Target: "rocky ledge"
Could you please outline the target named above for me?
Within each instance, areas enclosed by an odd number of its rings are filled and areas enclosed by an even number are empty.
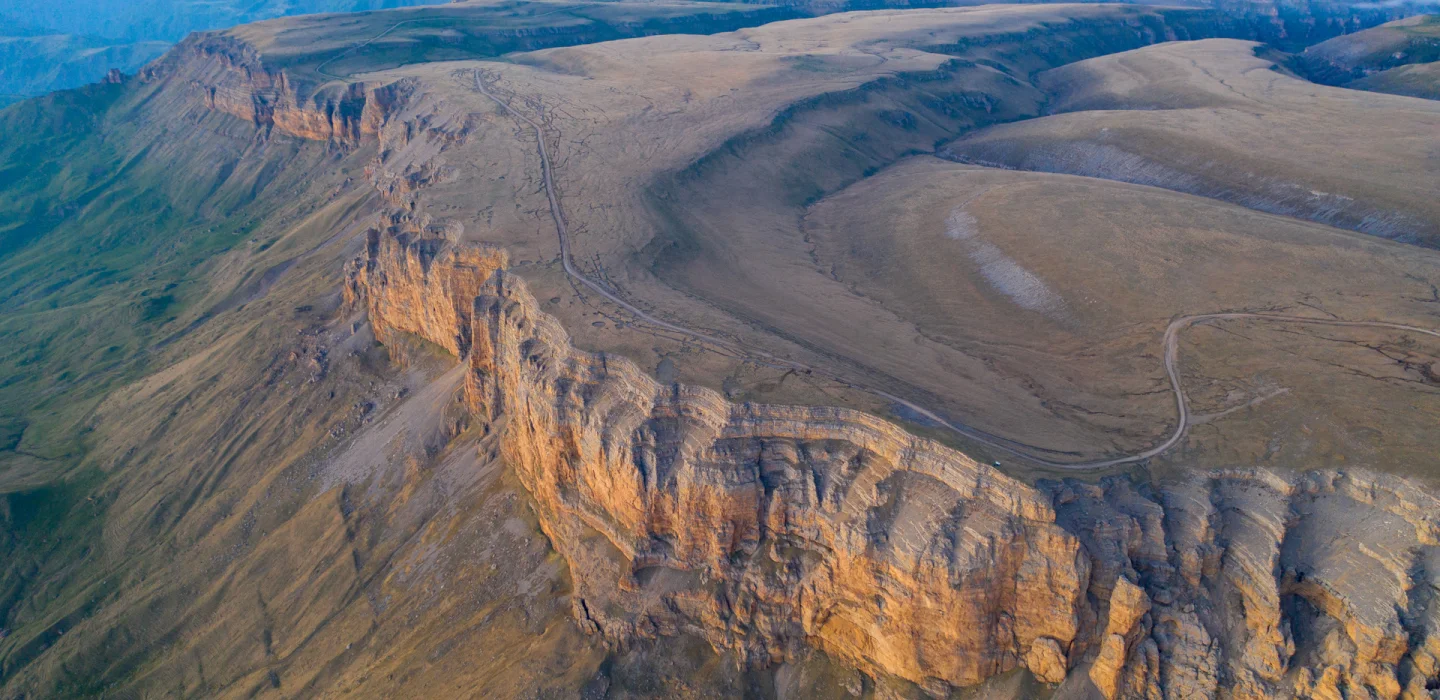
[[[579,624],[617,644],[689,630],[755,664],[777,663],[815,646],[869,673],[899,676],[933,689],[970,685],[1022,665],[1047,683],[1093,683],[1106,698],[1287,697],[1440,698],[1440,500],[1402,479],[1359,472],[1274,473],[1256,469],[1212,471],[1162,485],[1119,476],[1095,484],[1069,480],[1026,485],[962,454],[870,415],[838,408],[736,404],[705,388],[657,383],[624,357],[576,350],[558,321],[542,312],[520,279],[506,273],[503,251],[458,247],[430,228],[392,228],[372,233],[365,254],[351,266],[346,295],[366,308],[380,340],[397,331],[416,333],[464,357],[469,369],[465,392],[470,410],[500,435],[506,460],[533,496],[544,528],[574,577],[573,607]]]
[[[305,139],[326,141],[349,147],[357,145],[364,137],[377,135],[391,116],[405,107],[416,89],[416,81],[404,79],[389,84],[339,81],[321,85],[297,84],[285,70],[267,67],[258,51],[238,38],[220,32],[192,34],[154,64],[146,67],[138,76],[143,81],[169,80],[182,84],[194,102],[202,103],[205,109],[225,113],[255,124],[264,133],[276,132]]]

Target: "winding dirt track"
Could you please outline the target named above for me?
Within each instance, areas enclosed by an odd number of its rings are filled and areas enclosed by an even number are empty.
[[[1380,328],[1418,333],[1440,338],[1440,331],[1394,323],[1371,321],[1353,321],[1273,314],[1242,312],[1225,312],[1185,316],[1172,321],[1166,329],[1163,342],[1163,364],[1175,396],[1178,415],[1177,427],[1168,439],[1146,451],[1126,457],[1085,463],[1069,464],[1068,468],[1099,468],[1136,462],[1161,454],[1182,440],[1190,424],[1190,414],[1187,398],[1180,380],[1178,365],[1178,339],[1180,331],[1196,324],[1211,321],[1236,320],[1242,319],[1315,325]]]
[[[833,373],[660,319],[640,309],[582,273],[574,266],[571,257],[566,219],[553,183],[552,167],[542,127],[534,120],[511,107],[509,103],[492,93],[487,85],[484,71],[475,71],[475,89],[495,103],[505,112],[534,130],[541,162],[542,181],[557,232],[563,269],[571,279],[619,306],[646,323],[720,347],[734,354],[760,359],[765,364],[823,377],[844,385],[894,402],[966,438],[1047,467],[1068,470],[1092,470],[1140,462],[1165,452],[1182,440],[1190,425],[1188,400],[1180,380],[1178,339],[1181,331],[1199,323],[1240,319],[1316,325],[1380,328],[1418,333],[1440,338],[1440,331],[1400,324],[1374,321],[1354,321],[1250,312],[1224,312],[1183,316],[1170,322],[1163,336],[1163,364],[1175,398],[1178,420],[1175,429],[1166,440],[1140,453],[1110,459],[1082,462],[1058,462],[1037,455],[1045,449],[1009,439],[944,418],[933,411],[886,391],[862,385]]]

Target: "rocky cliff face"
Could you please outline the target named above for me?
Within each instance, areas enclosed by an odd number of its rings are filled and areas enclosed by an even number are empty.
[[[915,679],[967,685],[1012,668],[1038,639],[1068,650],[1079,632],[1077,610],[1090,569],[1076,539],[1058,527],[1047,499],[988,468],[867,415],[834,408],[732,404],[705,388],[660,385],[623,359],[574,352],[559,325],[540,314],[520,281],[502,274],[490,283],[475,307],[479,325],[472,360],[472,397],[481,415],[503,422],[507,457],[538,501],[552,542],[587,576],[577,578],[577,614],[585,625],[618,639],[661,634],[697,625],[716,646],[740,650],[753,661],[780,661],[808,642],[868,669]]]
[[[504,456],[535,499],[542,525],[574,575],[574,612],[581,625],[618,643],[690,630],[756,664],[779,662],[811,644],[870,672],[892,674],[935,688],[969,685],[1021,665],[1048,682],[1091,683],[1107,698],[1277,697],[1434,698],[1440,679],[1440,611],[1434,603],[1440,570],[1440,501],[1411,484],[1390,477],[1332,472],[1283,476],[1259,470],[1218,471],[1162,486],[1116,477],[1097,484],[1066,481],[1027,486],[957,452],[868,415],[837,408],[733,404],[705,388],[659,384],[622,357],[576,351],[557,321],[544,314],[498,251],[459,249],[435,232],[377,231],[350,273],[349,298],[365,303],[381,340],[394,330],[416,333],[467,357],[469,409],[498,432]]]
[[[394,332],[406,332],[426,338],[459,357],[469,353],[474,326],[472,309],[484,283],[508,261],[501,250],[448,245],[444,227],[432,225],[429,221],[403,214],[394,216],[385,230],[373,229],[367,233],[366,254],[346,267],[345,301],[354,305],[362,295],[378,341],[393,345]]]
[[[661,635],[696,626],[717,646],[738,649],[754,661],[780,661],[809,642],[874,671],[965,686],[1014,667],[1036,641],[1062,655],[1075,641],[1089,567],[1076,538],[1058,527],[1048,499],[991,469],[870,416],[842,409],[731,404],[705,388],[660,385],[623,358],[575,352],[559,323],[541,313],[520,280],[499,271],[484,283],[469,319],[436,291],[468,289],[478,269],[453,250],[431,251],[436,239],[413,241],[383,234],[352,275],[352,296],[365,299],[378,329],[405,312],[392,328],[417,333],[453,349],[467,346],[443,320],[470,321],[468,403],[504,435],[504,454],[536,498],[547,533],[577,572],[576,614],[585,626],[618,640]]]
[[[1436,618],[1428,605],[1436,590],[1436,498],[1399,479],[1361,473],[1306,473],[1285,478],[1262,470],[1237,470],[1198,475],[1185,482],[1152,489],[1120,478],[1093,485],[1070,483],[1041,485],[1054,499],[1060,524],[1080,538],[1094,570],[1088,595],[1097,621],[1083,626],[1099,652],[1088,674],[1108,697],[1430,697],[1436,685]],[[1109,599],[1109,613],[1099,615],[1101,601]]]
[[[388,84],[358,82],[320,87],[296,84],[284,70],[265,66],[258,51],[237,38],[217,33],[196,33],[184,40],[163,59],[145,69],[140,76],[142,80],[173,80],[185,82],[197,100],[208,109],[241,118],[264,129],[302,138],[354,146],[363,137],[377,134],[388,118],[402,108],[416,89],[413,81],[403,80]]]

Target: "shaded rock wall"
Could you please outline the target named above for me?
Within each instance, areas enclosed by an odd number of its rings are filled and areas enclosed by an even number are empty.
[[[1198,474],[1185,481],[1155,487],[1116,477],[1095,485],[1073,482],[1040,484],[1054,498],[1059,523],[1079,537],[1095,572],[1088,597],[1095,608],[1109,600],[1108,625],[1087,624],[1077,647],[1099,647],[1090,676],[1101,689],[1122,697],[1430,697],[1436,683],[1436,619],[1428,607],[1438,583],[1431,561],[1438,554],[1436,497],[1400,479],[1361,472],[1315,472],[1285,476],[1262,470],[1235,470]],[[1123,583],[1107,592],[1103,584],[1112,580],[1139,582],[1143,601]],[[1116,609],[1144,612],[1124,614],[1116,625]]]

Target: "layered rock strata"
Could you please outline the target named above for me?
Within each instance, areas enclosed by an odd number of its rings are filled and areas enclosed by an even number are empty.
[[[483,286],[492,275],[508,263],[503,250],[473,246],[452,246],[444,236],[445,228],[406,214],[391,216],[387,228],[368,230],[365,254],[346,267],[345,301],[353,305],[363,298],[377,341],[391,346],[396,331],[417,335],[437,344],[458,357],[469,353],[474,328],[473,308]]]
[[[403,79],[392,83],[352,82],[314,86],[297,84],[284,70],[265,66],[257,49],[237,39],[220,33],[192,34],[162,59],[139,73],[142,80],[183,80],[206,109],[228,114],[253,123],[267,132],[273,131],[296,137],[354,146],[364,137],[377,135],[392,115],[402,110],[415,92],[416,81]]]
[[[534,497],[542,525],[574,575],[574,610],[581,625],[616,642],[692,631],[756,664],[780,662],[807,646],[818,647],[870,673],[892,674],[934,688],[969,685],[1022,665],[1043,681],[1092,683],[1106,698],[1283,697],[1430,698],[1440,686],[1440,609],[1434,602],[1440,575],[1440,501],[1404,480],[1362,473],[1322,472],[1283,476],[1261,470],[1218,471],[1159,486],[1118,477],[1095,484],[1067,481],[1028,486],[961,454],[875,417],[839,408],[734,404],[706,388],[657,383],[624,357],[576,350],[558,321],[544,314],[498,251],[457,248],[438,235],[392,231],[373,233],[365,255],[350,268],[348,295],[369,310],[379,339],[398,330],[418,334],[465,356],[469,409],[499,433],[505,458]]]

